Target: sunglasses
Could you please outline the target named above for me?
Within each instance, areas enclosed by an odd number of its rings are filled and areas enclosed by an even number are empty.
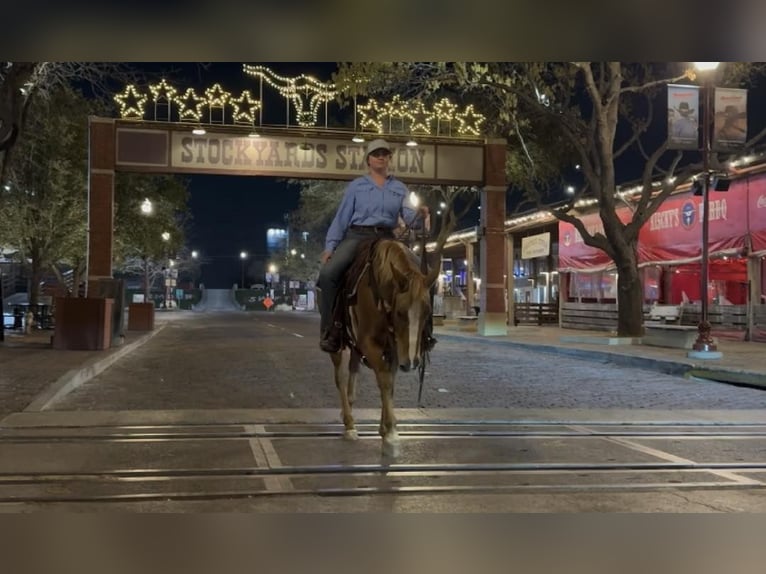
[[[389,156],[392,154],[387,150],[383,149],[379,149],[374,151],[369,154],[370,155],[377,158],[382,157]]]

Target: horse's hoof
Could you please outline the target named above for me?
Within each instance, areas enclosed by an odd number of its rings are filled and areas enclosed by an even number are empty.
[[[345,431],[343,436],[345,440],[347,440],[354,441],[358,439],[358,433],[356,429],[349,429]]]
[[[397,458],[400,454],[400,446],[398,436],[383,438],[382,443],[382,452],[383,456],[391,458]]]

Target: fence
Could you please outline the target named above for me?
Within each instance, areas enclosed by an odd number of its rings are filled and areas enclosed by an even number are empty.
[[[566,302],[562,304],[561,315],[561,324],[562,328],[593,330],[616,331],[618,314],[617,304],[582,303]],[[710,305],[708,311],[708,318],[714,332],[727,332],[744,334],[748,327],[747,305]],[[766,336],[766,305],[755,305],[753,315],[753,329],[754,339],[761,340]],[[700,319],[701,310],[699,305],[686,304],[681,307],[679,324],[684,325],[697,325]],[[646,305],[644,309],[644,316],[648,318],[650,306]]]
[[[559,320],[558,303],[514,303],[514,319],[516,325],[531,325],[558,324]]]

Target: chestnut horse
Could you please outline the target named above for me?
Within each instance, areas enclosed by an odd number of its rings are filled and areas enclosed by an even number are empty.
[[[395,377],[398,369],[406,372],[417,368],[424,359],[423,334],[431,312],[430,289],[437,277],[438,266],[425,275],[419,268],[409,249],[401,242],[391,239],[383,239],[361,247],[352,269],[363,267],[361,274],[350,272],[350,276],[360,279],[345,292],[356,292],[348,305],[346,336],[341,351],[331,354],[336,385],[340,396],[345,438],[354,440],[358,437],[352,412],[356,381],[361,361],[374,371],[381,398],[381,414],[379,432],[382,438],[382,450],[385,455],[397,457],[399,449],[393,398]],[[343,348],[350,349],[347,374],[343,372]]]

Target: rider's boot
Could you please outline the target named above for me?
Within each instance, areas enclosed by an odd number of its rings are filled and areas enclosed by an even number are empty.
[[[323,332],[320,342],[320,349],[325,352],[331,353],[335,353],[339,351],[341,347],[342,331],[342,325],[334,320],[330,327]]]
[[[343,322],[342,323],[343,313],[343,307],[338,299],[333,308],[333,313],[332,320],[329,327],[322,334],[320,345],[321,350],[330,353],[338,352],[342,346]]]

